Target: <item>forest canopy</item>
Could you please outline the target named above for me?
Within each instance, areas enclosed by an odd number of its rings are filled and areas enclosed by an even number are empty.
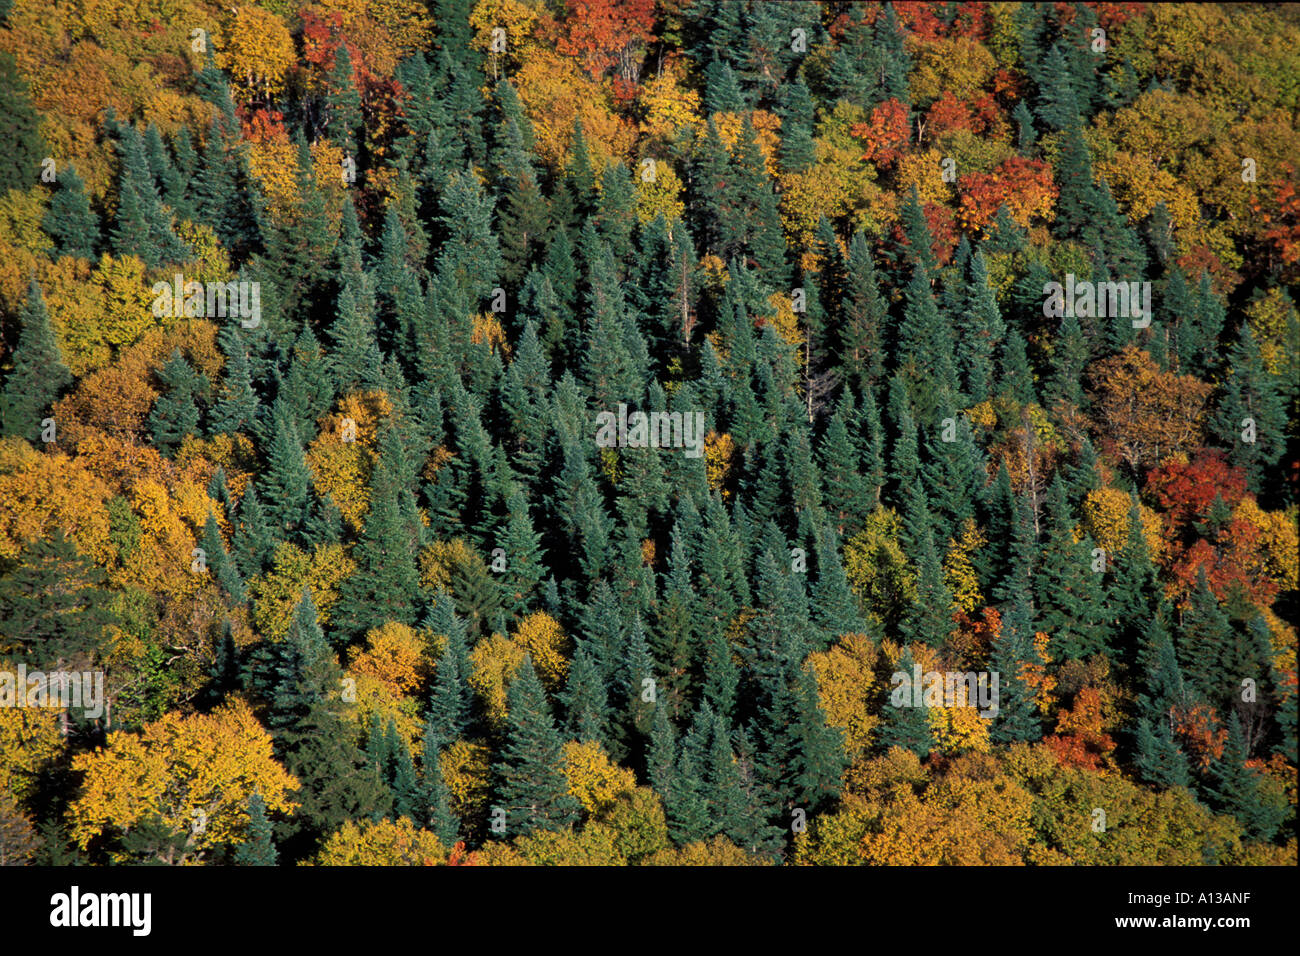
[[[0,0],[0,590],[0,863],[295,865],[1288,864],[1296,857],[1300,276],[1300,15],[1292,5],[690,0],[269,0],[232,7],[198,0]],[[29,690],[56,673],[103,697],[101,710]]]

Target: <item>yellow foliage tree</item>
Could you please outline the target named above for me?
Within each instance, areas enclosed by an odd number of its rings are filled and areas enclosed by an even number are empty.
[[[587,741],[568,741],[563,746],[565,772],[569,782],[569,793],[577,799],[589,814],[597,814],[612,807],[621,795],[632,793],[636,787],[635,775],[630,771],[612,762],[598,743]]]
[[[956,686],[957,694],[951,705],[945,700],[944,706],[932,707],[926,710],[936,748],[944,753],[953,754],[971,751],[986,753],[990,750],[989,729],[990,721],[980,716],[977,699],[972,695],[964,682],[958,682]]]
[[[963,523],[959,539],[949,541],[949,548],[943,562],[945,582],[953,595],[954,603],[968,615],[984,604],[972,556],[987,543],[986,537],[972,518],[967,518]]]
[[[1116,488],[1100,488],[1089,492],[1083,503],[1081,511],[1081,530],[1091,536],[1096,543],[1110,555],[1122,555],[1127,542],[1132,498],[1126,493]],[[1143,536],[1152,559],[1157,561],[1163,551],[1163,530],[1159,516],[1144,505],[1139,504],[1139,513],[1142,525]]]
[[[682,198],[683,184],[672,167],[664,161],[655,159],[652,167],[644,166],[645,161],[636,165],[636,201],[635,210],[638,221],[645,225],[651,222],[661,214],[666,222],[670,224],[683,215],[685,208]]]
[[[572,649],[572,641],[563,631],[556,620],[545,612],[537,611],[524,618],[517,626],[512,636],[513,642],[531,655],[533,665],[539,677],[548,690],[555,691],[563,686],[568,670],[568,657]]]
[[[525,0],[477,0],[470,15],[470,23],[475,32],[471,45],[488,55],[488,64],[494,81],[502,75],[512,73],[530,53],[540,49],[540,43],[532,36],[539,17],[539,5]]]
[[[227,29],[225,48],[217,56],[218,65],[229,72],[236,94],[246,101],[250,99],[269,101],[284,89],[286,73],[295,65],[296,55],[292,38],[282,19],[269,11],[253,6],[244,5],[234,8]]]
[[[369,674],[363,674],[345,668],[343,678],[355,680],[355,702],[344,711],[344,718],[355,736],[364,736],[377,718],[380,727],[386,727],[391,720],[398,736],[412,753],[416,753],[424,728],[421,700],[417,697],[400,695],[393,692],[392,686]]]
[[[1266,512],[1260,508],[1253,498],[1244,498],[1236,507],[1233,517],[1257,528],[1260,532],[1267,573],[1281,592],[1300,588],[1300,533],[1297,529],[1300,510],[1294,505],[1285,511]]]
[[[500,634],[495,633],[477,644],[470,653],[471,673],[467,681],[479,696],[490,724],[498,729],[504,725],[507,714],[507,693],[509,684],[515,675],[524,658],[525,650],[521,645]]]
[[[607,90],[594,80],[571,59],[549,50],[538,50],[527,57],[512,80],[533,128],[535,150],[540,159],[554,172],[564,169],[573,137],[575,120],[580,121],[592,165],[599,172],[611,159],[628,157],[635,140],[637,130],[614,113]]]
[[[376,439],[380,423],[392,414],[392,404],[385,392],[375,390],[351,393],[340,399],[335,412],[320,419],[318,436],[307,446],[306,459],[313,476],[313,485],[320,496],[331,494],[345,521],[355,530],[359,530],[369,505],[369,482],[376,456]]]
[[[474,828],[473,822],[486,819],[491,790],[491,750],[482,744],[457,739],[441,752],[439,764],[449,795],[449,802],[452,812],[462,821],[462,825],[470,829]]]
[[[180,597],[193,593],[205,582],[207,575],[193,553],[197,543],[193,532],[185,523],[177,507],[177,502],[168,488],[157,481],[146,479],[136,483],[130,490],[128,500],[139,519],[143,534],[138,551],[133,556],[130,569],[141,582],[154,591]]]
[[[921,204],[935,203],[941,205],[950,203],[955,191],[952,185],[944,181],[942,176],[938,175],[944,156],[934,149],[903,156],[898,163],[897,178],[901,195],[907,195],[913,185],[916,189]]]
[[[208,714],[184,716],[172,712],[145,726],[140,734],[123,731],[111,732],[106,747],[76,756],[72,768],[84,774],[81,793],[69,809],[72,839],[84,849],[108,828],[126,832],[148,819],[156,818],[176,834],[188,833],[182,859],[242,838],[248,824],[248,799],[257,791],[271,813],[290,812],[294,807],[287,795],[299,783],[273,759],[271,738],[244,702],[236,700]]]
[[[643,863],[649,866],[757,866],[770,865],[770,861],[756,857],[739,847],[723,836],[716,836],[710,840],[692,843],[678,849],[664,849],[646,858]]]
[[[893,621],[901,619],[906,609],[915,598],[916,578],[911,562],[903,552],[900,540],[902,519],[894,509],[878,508],[869,515],[862,530],[845,544],[845,573],[851,586],[875,621]]]
[[[754,140],[764,158],[766,175],[775,178],[778,173],[777,151],[780,143],[780,118],[775,114],[765,110],[755,110],[749,113],[725,112],[714,113],[713,119],[723,146],[734,156],[739,152],[745,120],[748,116],[753,129]],[[703,141],[696,139],[697,149],[703,149]]]
[[[819,701],[829,726],[840,728],[843,732],[845,753],[854,764],[867,752],[872,740],[872,733],[880,719],[869,712],[868,701],[872,698],[875,681],[874,672],[880,651],[866,634],[846,634],[828,650],[811,654],[807,660],[816,675]]]
[[[568,829],[563,831],[538,830],[517,840],[514,847],[529,864],[541,866],[624,866],[628,861],[617,845],[617,834],[611,827],[598,823],[590,823],[579,830]]]
[[[340,583],[355,570],[355,563],[340,545],[322,545],[309,555],[292,543],[282,543],[274,553],[272,571],[250,582],[249,589],[254,601],[254,623],[261,634],[268,640],[280,640],[287,634],[290,621],[301,598],[304,584],[309,588],[323,627],[328,623],[333,605],[338,600]]]
[[[349,820],[325,840],[315,859],[315,864],[323,866],[431,866],[443,864],[447,858],[447,852],[433,832],[417,828],[407,817],[394,821],[387,819],[357,823]]]
[[[21,804],[34,792],[40,773],[64,751],[65,740],[60,731],[59,715],[57,711],[28,707],[6,707],[0,710],[0,793],[8,791]]]
[[[961,100],[970,100],[980,95],[997,66],[993,55],[984,44],[965,36],[928,39],[918,45],[915,68],[910,83],[913,100],[919,104],[927,104],[948,91]]]
[[[391,621],[366,633],[365,648],[353,647],[349,649],[349,669],[352,673],[373,677],[387,688],[395,696],[408,696],[424,687],[434,670],[433,650],[430,644],[430,635],[418,632],[408,625],[397,621]]]
[[[647,141],[674,150],[691,140],[704,129],[700,93],[685,84],[685,68],[679,58],[671,57],[665,59],[662,67],[656,75],[642,84],[638,92],[638,100],[644,112],[644,118],[641,123],[641,132]]]
[[[776,291],[769,296],[767,302],[772,312],[761,317],[762,321],[771,323],[782,340],[791,345],[802,345],[803,337],[790,295]],[[796,361],[803,365],[804,356],[801,349],[797,354]]]
[[[106,563],[113,549],[109,541],[109,521],[106,503],[111,494],[106,484],[90,473],[80,461],[61,454],[38,454],[21,439],[6,439],[0,446],[0,558],[14,558],[25,541],[47,537],[55,527],[61,527],[81,552],[101,564]]]
[[[452,575],[458,567],[482,561],[481,556],[461,538],[456,538],[449,541],[436,541],[422,550],[419,557],[421,581],[421,586],[434,593],[440,588],[450,591]]]

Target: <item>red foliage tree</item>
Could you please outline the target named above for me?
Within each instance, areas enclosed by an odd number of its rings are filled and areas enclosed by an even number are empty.
[[[1169,460],[1148,472],[1145,493],[1164,514],[1168,538],[1178,537],[1191,522],[1203,519],[1218,495],[1230,509],[1236,507],[1247,495],[1245,472],[1241,468],[1230,465],[1221,451],[1203,448],[1189,461]]]
[[[617,67],[620,79],[627,85],[636,85],[640,74],[640,49],[651,40],[655,16],[654,0],[565,0],[566,12],[557,41],[557,47],[562,53],[580,58],[593,78],[598,78],[612,68]]]
[[[937,101],[933,103],[927,113],[927,128],[932,135],[937,136],[948,131],[963,130],[976,131],[971,107],[946,89]]]
[[[868,122],[856,124],[851,131],[853,135],[865,141],[866,147],[862,158],[884,168],[892,167],[901,156],[911,137],[911,128],[906,107],[898,99],[891,98],[874,107]]]
[[[1054,206],[1058,192],[1050,168],[1041,160],[1015,156],[1007,159],[990,173],[972,172],[959,177],[958,184],[960,193],[959,214],[963,227],[969,230],[980,230],[995,218],[999,208],[1005,204],[1017,221],[1026,222],[1031,216],[1044,216]]]
[[[1044,738],[1044,742],[1062,764],[1096,771],[1103,768],[1107,756],[1115,747],[1115,742],[1103,729],[1103,699],[1100,691],[1094,687],[1084,687],[1076,694],[1070,710],[1062,709],[1058,715],[1056,729],[1058,733]]]
[[[1258,195],[1252,202],[1252,210],[1267,227],[1262,230],[1261,237],[1267,245],[1270,257],[1291,273],[1295,273],[1296,267],[1300,262],[1300,192],[1297,188],[1294,167],[1288,164],[1284,167],[1284,176],[1270,186],[1271,201],[1261,201]]]
[[[1173,708],[1174,733],[1181,740],[1185,750],[1194,761],[1197,767],[1203,771],[1222,755],[1229,731],[1221,726],[1214,708],[1202,703],[1198,703],[1188,708]]]

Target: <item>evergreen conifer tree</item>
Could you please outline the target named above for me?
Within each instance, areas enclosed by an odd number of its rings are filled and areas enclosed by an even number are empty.
[[[85,191],[85,183],[70,164],[59,176],[59,188],[52,198],[43,223],[45,231],[55,239],[59,253],[92,260],[96,260],[96,251],[100,241],[100,227],[98,219],[91,207]]]
[[[579,805],[568,791],[568,782],[564,769],[560,738],[555,728],[543,688],[535,673],[530,656],[526,655],[509,689],[508,724],[500,762],[496,767],[498,805],[506,811],[506,832],[515,835],[526,835],[535,831],[561,829],[577,820]]]
[[[0,398],[0,424],[5,435],[21,437],[34,442],[38,440],[42,431],[42,419],[62,389],[72,382],[72,376],[64,363],[39,286],[33,277],[29,284],[26,301],[19,317],[21,331],[12,357],[13,365],[6,375]]]

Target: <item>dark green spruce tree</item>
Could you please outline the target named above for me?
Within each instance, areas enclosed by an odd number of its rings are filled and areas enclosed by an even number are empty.
[[[63,362],[62,357],[39,286],[33,278],[29,284],[27,298],[19,317],[20,332],[12,358],[12,365],[5,375],[3,389],[0,393],[0,424],[5,435],[20,437],[34,442],[39,440],[43,430],[42,421],[61,390],[72,382],[72,375]]]
[[[568,781],[564,769],[561,739],[555,727],[545,692],[535,673],[530,656],[526,655],[508,691],[508,721],[505,742],[496,771],[496,807],[505,811],[506,835],[526,835],[537,830],[558,830],[576,822],[580,805],[568,792]]]

